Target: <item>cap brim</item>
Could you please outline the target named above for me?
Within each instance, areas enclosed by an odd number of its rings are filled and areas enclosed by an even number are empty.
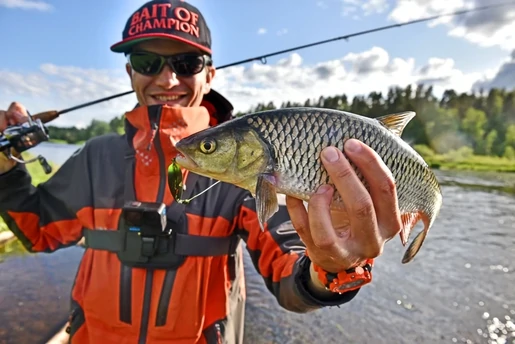
[[[167,34],[143,34],[145,35],[140,35],[127,39],[121,41],[111,46],[111,51],[118,53],[126,53],[130,52],[133,46],[141,42],[156,39],[168,39],[178,41],[195,47],[211,55],[212,53],[211,49],[209,49],[197,43],[188,40],[178,36]]]

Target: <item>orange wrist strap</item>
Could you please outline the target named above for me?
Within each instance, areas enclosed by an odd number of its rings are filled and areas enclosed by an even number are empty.
[[[372,281],[372,276],[371,271],[374,263],[374,259],[366,259],[363,265],[358,266],[336,273],[327,272],[319,266],[312,262],[311,263],[321,283],[329,290],[340,294],[358,289]],[[304,255],[309,258],[307,250]]]

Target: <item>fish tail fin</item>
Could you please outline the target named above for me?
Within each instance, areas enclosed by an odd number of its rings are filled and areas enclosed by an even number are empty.
[[[408,247],[403,257],[402,263],[405,264],[413,260],[415,256],[419,251],[423,244],[428,232],[430,228],[430,219],[426,214],[422,212],[415,213],[415,219],[413,223],[412,221],[413,226],[421,218],[424,224],[424,227],[422,231],[418,233],[414,239]],[[413,227],[410,227],[408,234],[409,236],[409,233]],[[402,230],[401,232],[401,239],[402,237]],[[407,237],[406,240],[407,242]]]

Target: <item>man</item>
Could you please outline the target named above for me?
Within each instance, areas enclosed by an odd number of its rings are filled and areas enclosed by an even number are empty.
[[[233,110],[228,101],[210,87],[216,72],[212,60],[210,32],[203,16],[197,8],[183,1],[173,0],[155,0],[144,4],[128,19],[121,42],[110,47],[113,51],[126,54],[128,61],[126,68],[138,101],[136,108],[125,114],[125,136],[112,134],[91,139],[64,164],[51,179],[35,188],[23,165],[1,158],[0,171],[0,212],[7,224],[30,251],[52,251],[75,244],[84,236],[86,240],[86,249],[73,286],[69,333],[72,343],[242,343],[245,293],[240,240],[244,240],[257,270],[281,306],[293,312],[307,312],[324,307],[344,304],[354,298],[360,287],[354,281],[370,282],[370,264],[381,253],[385,243],[400,231],[401,223],[396,201],[396,189],[390,173],[371,149],[358,141],[349,141],[345,148],[347,156],[361,169],[370,186],[370,194],[359,181],[343,153],[330,147],[323,152],[322,160],[336,187],[344,197],[349,212],[336,214],[328,211],[333,189],[323,185],[305,208],[302,201],[289,198],[262,232],[257,220],[254,199],[245,191],[229,184],[219,183],[186,205],[175,202],[167,184],[167,169],[176,153],[174,145],[180,138],[229,119]],[[185,178],[184,198],[194,196],[215,184],[213,180],[183,171]],[[8,110],[0,112],[0,128],[27,120],[27,111],[21,104],[12,103]],[[162,202],[166,205],[166,223],[162,227],[159,223]]]

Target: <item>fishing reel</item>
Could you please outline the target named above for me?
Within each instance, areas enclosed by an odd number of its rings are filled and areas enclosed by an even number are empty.
[[[0,134],[0,153],[6,154],[7,158],[21,164],[26,164],[38,161],[46,174],[52,173],[52,168],[41,154],[29,160],[23,160],[13,155],[11,150],[21,153],[28,150],[49,139],[48,131],[40,119],[34,119],[29,114],[28,121],[22,124],[9,126]]]

